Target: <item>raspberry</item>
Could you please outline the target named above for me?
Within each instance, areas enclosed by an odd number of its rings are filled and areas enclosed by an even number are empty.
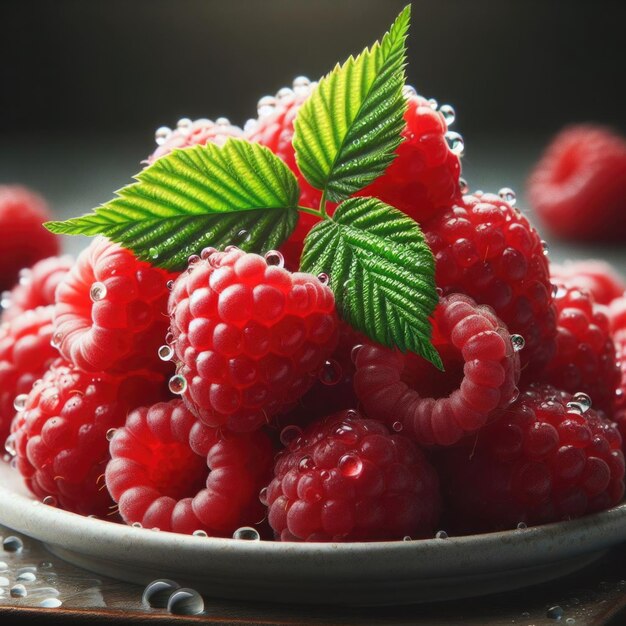
[[[623,295],[626,290],[626,284],[613,267],[604,261],[598,260],[585,260],[583,261],[568,261],[561,265],[550,263],[550,270],[552,282],[562,284],[569,288],[578,288],[589,292],[597,304],[609,305],[612,300]]]
[[[436,259],[436,284],[446,293],[465,293],[481,304],[490,305],[512,334],[521,334],[526,344],[520,356],[523,370],[528,366],[531,377],[552,358],[555,347],[556,320],[547,260],[540,237],[521,213],[496,195],[478,193],[464,197],[462,204],[442,213],[425,225],[425,237]]]
[[[59,250],[59,238],[43,227],[42,223],[51,219],[49,210],[43,198],[24,187],[18,186],[0,186],[0,231],[2,235],[2,244],[0,248],[0,291],[10,289],[17,280],[19,270],[32,265],[40,259],[57,254]]]
[[[447,527],[464,532],[480,532],[514,528],[520,522],[527,524],[540,524],[573,518],[606,509],[619,503],[624,493],[624,455],[620,449],[621,439],[617,426],[590,409],[581,414],[582,408],[571,395],[548,386],[533,385],[494,422],[466,446],[441,450],[438,466],[448,518]]]
[[[83,370],[119,372],[136,369],[161,367],[156,350],[163,342],[167,329],[167,300],[169,293],[166,285],[174,276],[145,262],[137,260],[131,252],[99,236],[79,256],[71,271],[57,289],[55,313],[55,341],[64,357]]]
[[[20,270],[20,276],[18,284],[9,292],[3,293],[2,305],[5,310],[2,315],[2,321],[9,321],[21,315],[26,311],[41,306],[51,305],[55,303],[55,292],[58,285],[65,277],[73,265],[73,259],[69,256],[54,257],[46,258],[34,264],[31,268]]]
[[[234,431],[252,431],[265,424],[271,416],[292,406],[311,386],[319,369],[335,347],[339,330],[332,291],[312,275],[299,273],[292,274],[278,265],[269,265],[263,257],[232,248],[227,252],[219,253],[210,248],[202,252],[205,258],[190,265],[175,283],[169,304],[174,347],[178,361],[177,374],[171,381],[172,389],[177,386],[190,410],[209,426],[225,426]],[[279,253],[270,252],[266,258],[280,259]]]
[[[601,410],[611,416],[616,389],[619,385],[620,373],[615,360],[615,348],[609,328],[609,321],[605,313],[594,305],[591,295],[576,288],[560,287],[554,299],[558,315],[557,324],[556,353],[538,379],[570,393],[583,392],[589,395],[593,401],[594,408]]]
[[[205,145],[210,142],[221,146],[230,137],[241,137],[243,132],[239,127],[232,125],[228,119],[221,117],[214,122],[208,119],[199,119],[194,121],[184,118],[178,121],[177,128],[173,131],[167,127],[162,127],[157,130],[155,136],[158,147],[146,160],[147,165],[152,163],[176,149],[181,149],[197,145]]]
[[[86,515],[107,516],[113,504],[103,482],[105,467],[109,458],[107,432],[124,424],[128,410],[142,402],[158,400],[162,394],[162,378],[155,376],[150,379],[129,372],[118,378],[102,373],[85,373],[58,358],[44,375],[40,383],[33,386],[25,401],[24,409],[18,412],[12,426],[12,434],[8,441],[14,447],[18,469],[24,478],[27,486],[36,496],[64,509]]]
[[[180,399],[140,408],[130,413],[123,428],[117,429],[110,446],[112,459],[106,467],[106,484],[114,500],[119,503],[120,514],[128,524],[139,522],[143,527],[190,534],[199,529],[212,536],[229,536],[240,526],[257,524],[264,516],[263,506],[259,500],[259,493],[271,473],[273,451],[268,437],[261,431],[246,435],[229,433],[224,437],[216,430],[204,426],[188,411]]]
[[[623,216],[626,209],[626,141],[604,128],[588,125],[580,125],[563,130],[552,142],[536,166],[528,182],[529,198],[538,215],[554,235],[577,240],[607,240],[622,241],[626,235],[626,221]]]
[[[624,446],[624,450],[626,450],[626,332],[622,331],[614,335],[614,340],[616,351],[616,358],[619,365],[620,373],[620,377],[614,400],[612,418],[617,424],[621,433]]]
[[[440,511],[439,485],[437,475],[420,450],[404,436],[390,434],[383,424],[375,420],[361,419],[355,411],[345,411],[315,423],[279,457],[275,467],[275,476],[267,490],[269,521],[277,539],[285,541],[364,541],[401,539],[406,536],[414,538],[432,536]]]
[[[9,434],[10,424],[15,414],[14,402],[18,396],[29,392],[35,380],[41,377],[53,361],[59,356],[58,352],[51,344],[53,329],[53,306],[48,306],[26,311],[16,318],[0,325],[0,442],[4,442]]]
[[[433,332],[433,344],[439,352],[446,372],[439,372],[428,362],[412,353],[405,354],[375,345],[365,345],[357,351],[354,387],[366,413],[370,418],[379,419],[396,429],[401,429],[423,445],[452,445],[468,434],[481,428],[515,399],[520,372],[519,359],[513,343],[517,338],[511,337],[503,324],[488,307],[478,305],[469,297],[459,294],[442,297],[434,315]]]

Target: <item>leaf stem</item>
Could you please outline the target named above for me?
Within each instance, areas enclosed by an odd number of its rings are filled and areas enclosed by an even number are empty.
[[[301,212],[310,214],[315,216],[321,219],[323,219],[323,214],[319,211],[315,209],[310,208],[301,206],[297,206],[297,210]]]
[[[326,206],[326,190],[324,189],[320,200],[319,211],[323,219],[328,219],[327,211]]]

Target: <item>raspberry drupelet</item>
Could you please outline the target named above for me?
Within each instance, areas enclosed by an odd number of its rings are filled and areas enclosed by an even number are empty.
[[[607,509],[619,503],[624,493],[624,456],[621,450],[621,439],[617,426],[588,407],[588,399],[559,391],[550,386],[532,385],[500,417],[464,446],[441,450],[436,463],[442,483],[447,528],[466,533],[514,529],[518,523],[540,524],[564,520]]]
[[[385,425],[376,420],[362,419],[354,410],[338,413],[313,424],[281,454],[275,466],[275,476],[267,490],[269,521],[277,539],[284,541],[356,541],[399,540],[406,536],[417,538],[432,536],[440,514],[439,485],[437,475],[421,451],[407,438],[389,432]]]
[[[120,514],[128,524],[139,523],[144,527],[189,534],[202,530],[211,536],[231,536],[239,526],[253,526],[265,517],[264,507],[259,500],[259,492],[270,477],[274,453],[269,438],[261,431],[249,434],[221,433],[198,422],[181,400],[171,400],[135,410],[129,414],[125,426],[116,431],[110,445],[111,459],[106,469],[106,484],[114,500],[119,503]]]
[[[69,361],[85,371],[124,372],[143,368],[163,370],[163,363],[158,359],[157,352],[168,330],[167,301],[169,294],[166,283],[177,276],[137,259],[132,252],[102,237],[97,237],[79,256],[71,271],[57,288],[56,295],[54,340],[63,356]]]
[[[129,372],[118,378],[102,373],[83,372],[59,358],[35,385],[25,399],[12,424],[8,447],[14,447],[17,466],[29,489],[44,502],[77,513],[104,517],[111,514],[113,504],[104,484],[104,471],[109,458],[107,432],[123,425],[128,411],[143,402],[157,401],[163,397],[163,377],[155,376],[149,378]]]
[[[495,417],[515,399],[520,372],[518,350],[520,338],[509,334],[506,328],[489,307],[479,306],[469,297],[461,294],[453,294],[442,298],[434,313],[432,342],[442,358],[445,372],[441,372],[422,358],[412,353],[403,354],[378,345],[365,344],[357,351],[355,364],[354,389],[368,417],[381,420],[391,427],[397,426],[421,445],[431,446],[435,445],[444,446],[455,444],[468,434],[478,430]]]
[[[464,196],[462,203],[440,214],[423,227],[426,239],[436,260],[436,284],[445,294],[464,293],[472,297],[477,303],[490,305],[512,334],[520,334],[526,345],[521,355],[522,378],[531,377],[550,360],[555,351],[556,317],[547,259],[543,243],[537,232],[516,208],[496,195],[477,192],[473,195]]]
[[[177,361],[177,374],[171,380],[171,390],[181,394],[190,410],[206,424],[213,427],[224,426],[231,430],[241,432],[258,429],[280,411],[289,409],[313,384],[320,369],[335,347],[338,335],[338,320],[332,291],[313,275],[289,272],[280,266],[282,256],[274,251],[267,253],[266,258],[231,247],[227,252],[203,251],[203,259],[197,257],[175,282],[169,301],[172,341]]]

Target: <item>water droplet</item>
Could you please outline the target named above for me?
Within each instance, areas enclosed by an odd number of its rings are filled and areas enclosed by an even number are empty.
[[[172,133],[172,129],[166,126],[160,126],[155,132],[155,141],[158,146],[163,145],[170,137]]]
[[[250,239],[250,235],[248,231],[244,229],[241,229],[237,234],[237,239],[239,243],[243,243]]]
[[[216,252],[217,252],[217,249],[213,247],[209,246],[202,249],[201,254],[202,255],[200,255],[203,260],[207,260],[210,256]]]
[[[63,337],[62,333],[57,331],[53,335],[50,342],[52,347],[58,349],[62,343]]]
[[[510,205],[514,206],[516,202],[516,194],[514,190],[508,187],[502,187],[498,192],[499,197]]]
[[[567,624],[571,626],[572,625],[576,623],[576,619],[572,617],[568,617],[565,622]]]
[[[516,525],[517,530],[525,530],[528,528],[526,523],[522,521]]]
[[[275,96],[266,95],[259,99],[257,106],[257,112],[259,119],[266,117],[272,114],[275,110],[277,102]]]
[[[511,337],[511,341],[513,348],[514,351],[517,352],[521,351],[524,347],[525,346],[525,342],[524,337],[518,334],[512,334]]]
[[[252,133],[258,126],[259,125],[258,120],[254,119],[248,119],[244,124],[243,129],[245,133]]]
[[[193,266],[194,265],[200,261],[201,259],[199,255],[193,254],[188,257],[187,262],[189,267]]]
[[[169,579],[158,579],[149,583],[145,588],[142,597],[142,603],[146,606],[154,608],[164,608],[167,606],[169,598],[174,591],[180,588],[180,585],[174,581]]]
[[[25,571],[20,573],[16,576],[16,581],[21,582],[33,582],[37,579],[36,574],[30,571]]]
[[[328,274],[323,272],[317,275],[318,280],[323,284],[326,285],[329,283],[330,278]]]
[[[153,532],[160,532],[160,528],[156,527],[152,527],[150,530]]]
[[[458,156],[462,156],[464,152],[464,141],[461,135],[453,131],[448,131],[445,135],[449,147],[452,153]]]
[[[215,122],[216,126],[220,127],[219,129],[218,127],[218,132],[222,131],[225,129],[229,128],[231,125],[229,118],[225,117],[221,116],[223,117],[218,117]]]
[[[204,601],[201,595],[196,591],[190,588],[179,588],[170,595],[167,604],[167,610],[171,613],[177,615],[198,615],[204,611]]]
[[[411,85],[406,84],[403,88],[403,94],[406,99],[409,99],[413,97],[417,96],[417,92],[415,88]]]
[[[149,256],[153,259],[157,259],[159,255],[159,252],[157,248],[155,247],[150,247],[148,253],[149,251]]]
[[[7,586],[11,585],[10,584],[10,580],[7,577],[1,576],[0,577],[0,587]]]
[[[200,530],[195,530],[192,534],[194,535],[193,536],[205,538],[209,536],[208,535],[206,531],[199,529]]]
[[[22,551],[24,546],[22,540],[15,536],[7,536],[3,541],[3,547],[6,552],[17,553]]]
[[[403,424],[399,421],[395,421],[394,423],[393,421],[392,427],[393,431],[397,432],[401,432],[403,429]]]
[[[356,363],[357,358],[360,351],[363,347],[363,345],[361,344],[355,344],[351,350],[351,354],[350,355],[352,363]]]
[[[15,584],[10,590],[10,596],[13,598],[22,598],[26,597],[28,592],[23,584]]]
[[[358,436],[356,432],[352,426],[349,422],[342,422],[335,427],[332,433],[332,436],[338,439],[348,446],[355,444],[358,440]]]
[[[184,135],[188,135],[191,130],[192,123],[193,123],[191,119],[187,118],[182,118],[177,121],[176,127],[179,132]]]
[[[134,522],[130,525],[134,528],[143,528],[143,525],[139,522]]]
[[[20,394],[15,397],[13,404],[14,409],[19,412],[24,410],[28,398],[28,394]]]
[[[43,504],[53,507],[57,507],[57,501],[55,497],[51,495],[47,495],[42,500]]]
[[[469,186],[467,182],[464,178],[459,178],[459,185],[461,194],[466,195],[469,191]]]
[[[546,613],[546,618],[556,620],[561,620],[564,614],[563,608],[557,605],[556,605],[549,608]]]
[[[93,302],[97,302],[105,298],[107,294],[107,289],[105,285],[101,282],[95,282],[91,285],[90,292],[90,297]]]
[[[578,392],[573,395],[571,402],[578,404],[581,408],[583,413],[590,409],[592,405],[592,401],[589,395],[582,392]]]
[[[0,561],[0,572],[4,572],[8,571],[8,564],[4,561]]]
[[[293,90],[296,95],[305,95],[309,94],[312,88],[311,82],[309,78],[305,76],[298,76],[293,80],[292,85]]]
[[[549,253],[549,247],[548,243],[544,240],[542,240],[541,243],[543,251],[543,253],[546,257]]]
[[[174,354],[174,350],[171,346],[166,344],[159,347],[158,351],[158,356],[160,360],[165,361],[169,361],[173,358]]]
[[[265,259],[268,265],[282,267],[284,266],[284,259],[283,254],[276,250],[269,250],[265,255]]]
[[[288,87],[281,87],[283,88],[279,89],[275,96],[278,101],[284,100],[290,98],[294,95],[294,90]]]
[[[28,284],[31,280],[32,271],[28,268],[24,268],[19,271],[18,276],[18,281],[20,285],[24,285]]]
[[[440,107],[439,111],[441,112],[448,127],[454,123],[456,116],[454,108],[451,105],[445,104]]]
[[[259,500],[263,506],[268,506],[267,489],[267,487],[265,487],[260,490],[259,495]]]
[[[318,377],[320,381],[323,385],[332,386],[337,384],[341,381],[343,372],[340,364],[335,359],[331,359],[325,361],[319,372]]]
[[[233,539],[239,540],[254,541],[260,541],[260,536],[258,532],[255,528],[251,527],[239,527],[233,534]]]
[[[11,292],[9,291],[3,291],[0,296],[0,308],[3,310],[7,310],[11,305]]]
[[[61,606],[62,606],[62,601],[58,598],[51,597],[43,600],[39,603],[39,606],[43,608],[57,608]]]
[[[176,374],[169,379],[168,386],[170,391],[175,394],[180,395],[186,391],[187,387],[187,382],[185,378],[180,374]]]
[[[117,430],[116,428],[109,428],[106,432],[105,438],[106,436],[107,441],[112,441],[112,440],[114,437]]]
[[[447,539],[448,537],[448,533],[444,530],[440,530],[436,532],[435,537],[437,539]]]
[[[166,288],[171,291],[173,289],[175,282],[174,280],[168,280],[166,284]]]
[[[295,425],[286,425],[282,430],[280,434],[280,441],[283,445],[287,447],[298,439],[302,434],[301,428]]]
[[[298,469],[300,472],[304,472],[312,470],[316,467],[312,457],[308,456],[303,456],[298,465]]]
[[[429,98],[431,99],[428,99],[428,103],[431,108],[432,109],[436,111],[438,107],[438,103],[436,99],[433,98]]]
[[[351,452],[343,455],[338,462],[338,468],[342,475],[349,477],[358,477],[363,469],[363,463],[358,454]]]

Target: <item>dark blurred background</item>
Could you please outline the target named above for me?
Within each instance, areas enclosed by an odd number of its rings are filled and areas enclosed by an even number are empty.
[[[406,0],[73,0],[0,0],[0,182],[21,181],[41,189],[59,212],[83,212],[106,200],[139,169],[139,161],[154,149],[154,130],[161,125],[174,126],[180,117],[228,117],[239,126],[255,114],[258,97],[275,92],[301,73],[315,79],[349,56],[379,38],[404,5]],[[626,2],[594,1],[414,0],[409,49],[409,81],[421,94],[455,106],[458,115],[453,129],[464,134],[466,149],[464,172],[472,188],[517,187],[521,195],[528,170],[552,134],[569,122],[596,121],[626,131],[624,83],[626,51]]]

